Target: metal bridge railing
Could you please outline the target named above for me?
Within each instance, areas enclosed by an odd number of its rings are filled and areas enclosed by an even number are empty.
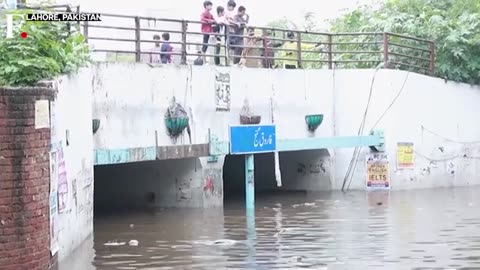
[[[161,54],[151,49],[154,45],[153,35],[170,34],[170,44],[175,48],[169,54],[176,59],[176,63],[184,64],[193,63],[194,58],[199,56],[211,63],[216,57],[216,62],[226,66],[237,63],[252,67],[285,67],[287,63],[297,68],[374,68],[383,62],[384,68],[405,69],[420,73],[433,75],[435,68],[435,43],[429,40],[392,33],[327,33],[257,27],[253,27],[253,35],[249,36],[246,28],[245,35],[237,36],[230,34],[228,30],[221,33],[212,33],[208,43],[203,42],[203,35],[200,31],[201,21],[180,20],[102,13],[102,22],[81,22],[81,30],[92,47],[94,53],[104,53],[107,61],[133,61],[140,62],[147,61],[149,55]],[[198,53],[203,45],[208,45],[209,50],[205,53]],[[62,7],[71,12],[80,12],[80,8]],[[287,38],[287,32],[293,32],[294,40]],[[233,44],[229,41],[236,38],[244,40]],[[220,38],[220,42],[216,42],[216,38]]]

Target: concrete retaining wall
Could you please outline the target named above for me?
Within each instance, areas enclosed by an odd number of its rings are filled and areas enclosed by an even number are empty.
[[[93,233],[93,189],[94,185],[93,174],[93,167],[94,163],[92,149],[94,148],[92,134],[92,92],[87,89],[77,87],[91,81],[90,69],[75,75],[60,78],[57,82],[58,92],[55,101],[51,103],[51,108],[52,152],[63,151],[67,180],[67,193],[65,197],[65,209],[58,214],[58,230],[59,260],[63,260],[86,239]],[[52,172],[51,178],[59,177]],[[55,164],[58,170],[59,163]]]

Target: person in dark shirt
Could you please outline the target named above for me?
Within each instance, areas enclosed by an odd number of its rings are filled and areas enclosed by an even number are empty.
[[[163,33],[162,36],[163,42],[161,45],[160,53],[161,63],[163,64],[172,63],[172,56],[171,52],[173,51],[173,47],[171,45],[169,41],[170,40],[170,36],[169,33]]]
[[[217,21],[215,21],[213,16],[210,11],[212,10],[213,5],[211,1],[206,1],[204,3],[203,2],[204,10],[201,15],[201,31],[203,34],[203,41],[202,52],[205,54],[208,48],[208,45],[210,37],[213,31],[213,24]]]
[[[232,45],[234,49],[234,59],[233,64],[239,64],[239,63],[241,59],[241,55],[243,50],[244,40],[244,32],[249,20],[249,16],[245,14],[246,10],[247,9],[243,6],[238,7],[238,13],[235,15],[233,19],[234,23],[234,36],[230,37],[230,45]]]

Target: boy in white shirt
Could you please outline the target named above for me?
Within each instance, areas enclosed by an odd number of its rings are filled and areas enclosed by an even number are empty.
[[[216,35],[217,33],[216,39],[215,54],[214,59],[215,65],[220,65],[220,59],[221,43],[225,44],[226,43],[221,41],[224,40],[221,36],[226,34],[226,28],[228,24],[227,20],[225,16],[225,11],[223,7],[218,5],[217,10],[217,17],[216,19],[217,25],[214,26],[214,31]]]

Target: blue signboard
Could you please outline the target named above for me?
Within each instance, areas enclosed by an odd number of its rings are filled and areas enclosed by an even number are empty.
[[[230,126],[230,154],[235,155],[246,154],[250,154],[270,152],[274,152],[276,149],[276,129],[275,125],[243,125],[239,126]]]

